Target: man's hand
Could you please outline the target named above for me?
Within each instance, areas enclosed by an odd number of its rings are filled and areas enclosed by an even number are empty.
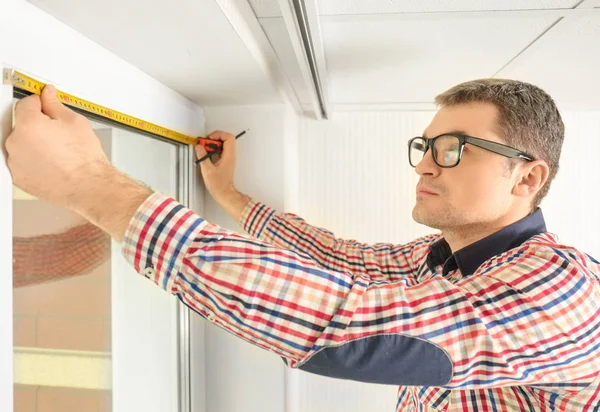
[[[129,178],[112,166],[103,151],[99,141],[87,119],[64,106],[57,98],[55,88],[47,85],[40,96],[32,95],[17,103],[15,128],[6,141],[8,157],[7,163],[15,185],[42,200],[66,207],[76,212],[108,233],[118,241],[122,240],[131,217],[152,191]]]
[[[223,141],[223,150],[217,162],[213,164],[210,158],[200,163],[202,176],[207,189],[213,198],[219,203],[232,193],[236,191],[233,180],[236,161],[236,145],[235,138],[232,134],[220,131],[214,131],[206,137],[210,139]],[[195,150],[198,160],[207,154],[202,145],[196,145]]]
[[[56,97],[56,88],[46,85],[41,96],[33,95],[25,98],[17,103],[15,114],[15,128],[6,141],[8,157],[7,163],[12,175],[13,183],[18,187],[42,200],[63,206],[69,207],[81,189],[81,184],[90,173],[100,173],[113,169],[87,119],[64,106]]]
[[[229,133],[220,131],[216,131],[206,136],[211,139],[223,141],[223,150],[218,161],[213,164],[211,159],[207,159],[200,163],[202,176],[207,189],[215,201],[228,212],[233,219],[237,221],[250,199],[250,198],[238,192],[234,185],[234,174],[236,159],[236,143],[235,136]],[[196,145],[195,150],[198,160],[207,154],[201,145]]]

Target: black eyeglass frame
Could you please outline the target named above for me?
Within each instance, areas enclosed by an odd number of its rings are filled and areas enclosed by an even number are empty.
[[[409,140],[408,145],[408,151],[409,163],[414,169],[417,165],[412,165],[410,153],[412,143],[417,139],[421,139],[425,141],[426,146],[423,152],[423,158],[429,149],[434,146],[437,139],[446,136],[452,136],[457,138],[460,144],[457,162],[451,166],[440,165],[435,157],[437,157],[432,151],[432,157],[437,166],[444,168],[452,168],[458,166],[462,158],[463,151],[465,143],[468,143],[494,153],[510,158],[521,159],[531,161],[536,160],[531,156],[515,148],[499,143],[470,136],[452,133],[445,133],[430,139],[421,136],[417,136]]]

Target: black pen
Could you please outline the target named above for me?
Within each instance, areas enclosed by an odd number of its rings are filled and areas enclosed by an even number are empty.
[[[209,157],[216,153],[214,152],[210,153],[207,153],[206,155],[199,159],[195,161],[196,166],[197,165],[206,159],[211,158]],[[237,139],[243,135],[248,131],[246,130],[244,130],[234,137]]]

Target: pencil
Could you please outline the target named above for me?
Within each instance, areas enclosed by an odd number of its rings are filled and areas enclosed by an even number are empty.
[[[207,153],[206,155],[199,159],[195,161],[196,166],[197,165],[203,161],[209,158],[211,158],[209,157],[215,153],[213,152],[211,153]],[[235,138],[236,140],[247,132],[247,130],[245,130],[236,135]]]

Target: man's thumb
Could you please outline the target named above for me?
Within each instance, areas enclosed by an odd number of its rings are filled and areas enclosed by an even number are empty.
[[[63,105],[58,99],[57,95],[57,91],[55,87],[51,85],[46,85],[42,91],[41,96],[42,112],[48,116],[52,119],[64,119],[72,114],[73,112]]]

